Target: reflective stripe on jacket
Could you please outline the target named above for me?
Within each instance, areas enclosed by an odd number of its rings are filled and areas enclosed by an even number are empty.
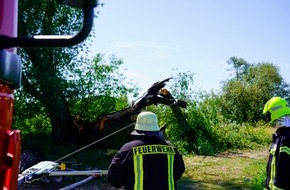
[[[176,190],[177,185],[175,181],[179,180],[185,170],[185,168],[182,156],[171,144],[163,139],[161,139],[150,137],[143,137],[127,143],[122,147],[117,155],[113,159],[108,171],[108,180],[114,187],[118,188],[124,186],[126,190],[152,190],[156,189],[161,190]]]
[[[286,127],[282,127],[278,129],[277,129],[276,133],[273,136],[272,143],[269,152],[270,152],[268,161],[267,166],[267,175],[265,187],[266,189],[277,190],[281,190],[290,189],[290,179],[289,181],[290,173],[290,128]]]
[[[144,172],[148,171],[147,170],[147,167],[156,167],[158,166],[154,166],[152,162],[151,161],[155,159],[160,159],[156,156],[162,157],[161,156],[165,157],[166,155],[167,159],[168,160],[164,162],[166,163],[167,161],[167,169],[166,167],[167,172],[168,190],[174,190],[175,185],[173,173],[174,163],[174,158],[175,152],[173,146],[156,144],[151,144],[153,145],[149,145],[133,147],[133,157],[135,181],[134,186],[134,190],[143,190],[144,184],[143,185],[144,179]],[[147,157],[151,156],[149,155],[153,155],[155,156],[150,159],[148,157],[147,164],[146,161]],[[149,173],[148,177],[153,174]],[[159,179],[162,180],[167,180],[165,179]],[[160,163],[164,165],[166,164],[162,163]],[[164,166],[164,170],[165,172],[165,168]]]

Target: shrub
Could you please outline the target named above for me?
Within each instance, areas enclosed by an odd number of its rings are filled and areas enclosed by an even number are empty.
[[[218,142],[220,151],[228,149],[249,149],[256,148],[256,147],[268,145],[271,140],[271,135],[268,133],[266,128],[260,127],[255,127],[249,124],[236,124],[232,123],[230,124],[226,124],[214,127],[214,130],[218,137]]]

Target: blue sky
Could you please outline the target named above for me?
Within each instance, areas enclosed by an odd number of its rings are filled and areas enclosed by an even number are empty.
[[[178,69],[179,73],[189,71],[195,74],[194,79],[195,86],[204,90],[219,90],[221,86],[220,82],[230,77],[228,72],[229,66],[226,62],[233,56],[245,59],[248,63],[271,62],[280,68],[280,72],[286,82],[290,83],[290,1],[286,0],[199,0],[186,0],[178,1],[160,0],[154,1],[146,0],[122,0],[100,0],[106,5],[97,8],[99,15],[95,22],[94,27],[96,32],[92,48],[95,53],[101,53],[108,57],[113,54],[124,61],[123,68],[127,69],[125,76],[143,90],[147,90],[154,82],[162,80],[173,75],[173,69]]]

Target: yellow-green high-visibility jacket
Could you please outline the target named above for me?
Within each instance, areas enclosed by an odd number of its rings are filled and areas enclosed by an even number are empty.
[[[113,159],[110,166],[109,166],[107,179],[114,187],[119,188],[124,186],[126,190],[176,190],[177,188],[176,182],[179,180],[185,170],[185,168],[182,156],[176,148],[162,138],[142,136],[135,140],[125,144]]]
[[[277,190],[289,190],[290,188],[290,127],[281,127],[276,130],[275,134],[273,134],[273,137],[271,145],[269,152],[270,152],[268,161],[267,166],[267,176],[265,186],[266,189]]]

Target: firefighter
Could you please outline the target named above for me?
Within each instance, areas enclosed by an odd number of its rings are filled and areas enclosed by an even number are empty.
[[[265,186],[265,189],[276,190],[290,190],[290,109],[289,105],[286,100],[279,97],[272,97],[265,105],[263,111],[266,121],[271,123],[273,127],[277,128],[275,134],[273,134],[272,142],[270,148],[269,152],[270,152],[266,170],[267,174]]]
[[[179,152],[170,142],[165,140],[158,124],[157,114],[147,111],[140,113],[137,118],[134,130],[131,134],[134,139],[130,142],[124,144],[117,154],[113,158],[108,170],[107,180],[113,186],[117,188],[124,186],[125,190],[177,190],[177,182],[181,177],[185,169],[183,158]]]

